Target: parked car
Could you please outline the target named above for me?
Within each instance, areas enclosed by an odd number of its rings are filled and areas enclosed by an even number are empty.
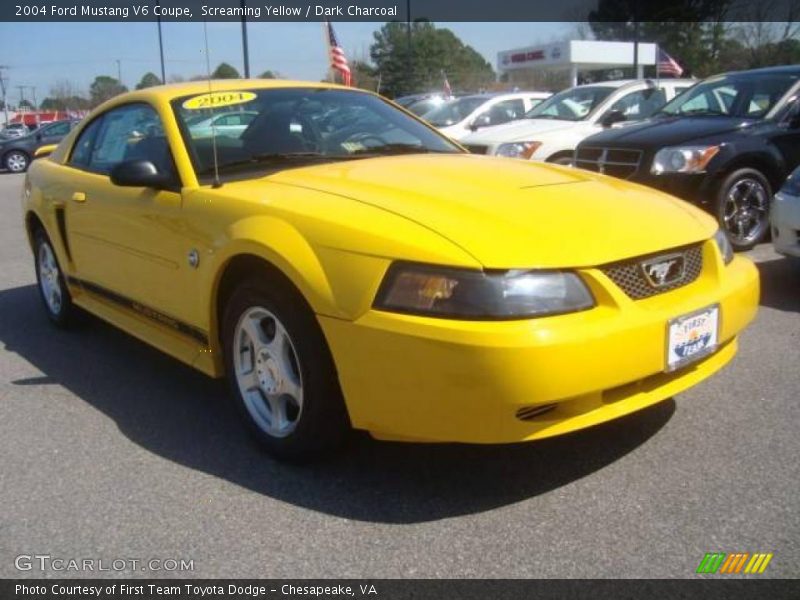
[[[418,116],[422,116],[431,111],[454,99],[454,96],[446,96],[439,94],[435,94],[427,97],[419,99],[405,106],[406,109]]]
[[[482,94],[464,96],[453,100],[424,114],[423,118],[453,139],[460,140],[478,129],[511,121],[520,118],[533,107],[551,95],[545,92],[516,92],[514,93]]]
[[[737,250],[748,249],[764,239],[769,231],[769,206],[773,193],[800,162],[800,65],[728,73],[708,78],[666,105],[649,120],[616,130],[609,130],[588,138],[578,146],[575,158],[576,166],[613,175],[655,187],[702,206],[715,216]]]
[[[746,257],[735,257],[712,217],[652,190],[581,171],[471,155],[454,142],[372,92],[324,84],[268,80],[220,81],[183,83],[121,94],[97,108],[49,157],[34,161],[25,179],[24,212],[44,311],[56,325],[66,325],[77,305],[215,378],[227,375],[233,399],[252,434],[273,454],[291,460],[325,452],[353,426],[385,439],[495,443],[531,440],[563,434],[628,414],[684,391],[720,370],[736,354],[738,333],[754,318],[758,302],[758,272]],[[185,124],[201,106],[227,112],[236,105],[259,113],[242,135],[219,142],[191,136]],[[338,112],[371,114],[346,122],[330,117]]]
[[[776,195],[771,208],[772,240],[775,250],[782,254],[800,258],[800,166],[790,176]]]
[[[0,129],[0,138],[5,139],[18,138],[26,135],[31,132],[26,125],[22,123],[11,123]]]
[[[465,137],[460,141],[473,153],[494,155],[552,162],[562,164],[571,164],[574,151],[580,141],[593,134],[619,123],[635,121],[649,117],[669,101],[697,82],[687,79],[665,79],[660,81],[642,80],[613,81],[577,86],[556,94],[527,112],[522,119],[494,127],[488,127]]]
[[[238,137],[247,127],[257,114],[252,111],[232,111],[226,113],[218,114],[201,119],[188,125],[190,133],[193,137],[211,137],[213,134],[217,136]]]
[[[65,120],[55,122],[39,127],[36,131],[25,136],[0,142],[0,164],[9,171],[13,173],[19,173],[27,170],[36,151],[39,147],[58,143],[79,122],[75,120]]]

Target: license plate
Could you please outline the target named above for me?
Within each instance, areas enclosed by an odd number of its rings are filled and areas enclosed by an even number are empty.
[[[714,352],[718,345],[719,325],[719,306],[715,305],[692,313],[670,320],[667,329],[667,360],[666,371],[672,371],[697,360]]]

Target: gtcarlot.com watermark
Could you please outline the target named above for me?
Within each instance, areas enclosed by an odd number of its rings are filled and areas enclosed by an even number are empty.
[[[118,558],[110,559],[81,557],[83,558],[54,556],[47,554],[20,554],[14,558],[14,566],[19,571],[64,572],[126,572],[141,571],[164,572],[189,572],[194,571],[194,560],[179,558]]]

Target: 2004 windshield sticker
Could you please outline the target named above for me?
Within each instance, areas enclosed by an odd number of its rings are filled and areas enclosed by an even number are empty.
[[[182,105],[183,109],[193,110],[210,109],[246,103],[256,99],[256,94],[252,92],[242,91],[226,91],[224,92],[213,92],[195,96],[184,101]]]

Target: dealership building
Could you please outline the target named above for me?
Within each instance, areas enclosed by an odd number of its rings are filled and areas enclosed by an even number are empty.
[[[524,74],[539,70],[568,71],[571,87],[578,84],[580,71],[599,70],[630,67],[634,64],[634,43],[628,42],[588,41],[581,40],[558,42],[498,52],[497,65],[499,73],[506,74],[509,82],[524,80]],[[638,43],[638,62],[637,77],[642,79],[644,66],[656,65],[656,43]]]

